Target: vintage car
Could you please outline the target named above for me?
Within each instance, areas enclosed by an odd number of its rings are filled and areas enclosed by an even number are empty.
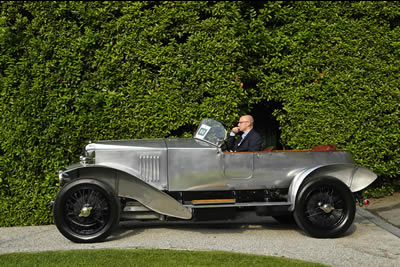
[[[122,140],[90,142],[85,148],[85,154],[79,163],[70,166],[59,172],[60,189],[51,205],[56,226],[65,237],[75,242],[98,242],[109,236],[116,225],[122,220],[232,220],[242,211],[253,212],[259,216],[274,216],[278,221],[292,217],[305,234],[315,237],[329,238],[341,236],[353,223],[356,204],[354,193],[364,189],[376,179],[377,175],[366,168],[355,164],[349,152],[337,150],[331,145],[321,146],[308,150],[267,150],[256,152],[230,152],[223,149],[227,133],[222,124],[212,119],[202,119],[194,138]]]

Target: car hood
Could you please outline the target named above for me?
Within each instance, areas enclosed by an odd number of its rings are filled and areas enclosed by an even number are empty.
[[[103,150],[112,151],[119,151],[142,150],[155,150],[160,149],[162,150],[167,148],[170,149],[176,149],[183,148],[181,149],[204,148],[215,148],[215,147],[203,141],[191,138],[172,138],[168,139],[145,139],[123,140],[110,140],[98,141],[91,143],[86,146],[86,151],[105,151]]]
[[[86,146],[86,150],[89,151],[93,150],[100,151],[104,150],[113,151],[117,151],[136,150],[142,148],[147,150],[156,149],[166,149],[166,144],[165,139],[138,139],[136,140],[106,140],[98,141],[91,143]]]

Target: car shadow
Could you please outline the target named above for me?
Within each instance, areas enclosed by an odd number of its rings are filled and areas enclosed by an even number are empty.
[[[107,240],[111,241],[124,239],[133,236],[138,235],[148,229],[160,229],[162,228],[183,231],[195,232],[203,234],[239,234],[248,231],[259,231],[263,230],[280,231],[285,231],[292,230],[306,237],[310,237],[299,228],[295,222],[283,223],[278,221],[271,217],[259,217],[251,219],[245,219],[217,221],[147,221],[122,221]],[[352,235],[357,229],[356,225],[353,223],[349,229],[343,234],[338,237],[338,238]]]
[[[271,217],[264,217],[266,219],[248,220],[200,221],[124,221],[119,224],[113,232],[113,234],[106,240],[118,240],[139,234],[147,229],[154,229],[161,228],[172,229],[182,231],[189,231],[204,234],[222,234],[231,233],[229,234],[241,233],[247,231],[258,231],[267,229],[276,231],[281,230],[290,230],[301,231],[296,224],[283,224],[278,222]]]

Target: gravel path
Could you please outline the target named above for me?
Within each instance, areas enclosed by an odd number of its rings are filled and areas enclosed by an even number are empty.
[[[54,225],[44,226],[0,228],[0,253],[25,252],[84,249],[119,248],[148,248],[198,250],[218,250],[284,257],[322,263],[332,266],[399,266],[400,258],[400,238],[373,223],[365,214],[358,212],[353,225],[344,237],[333,239],[316,239],[304,235],[296,225],[281,225],[271,218],[241,218],[229,223],[199,224],[177,223],[137,223],[127,222],[121,223],[113,235],[104,242],[92,244],[76,244],[69,241],[60,234]]]

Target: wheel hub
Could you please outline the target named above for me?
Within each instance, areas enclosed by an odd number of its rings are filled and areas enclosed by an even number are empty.
[[[326,204],[320,203],[319,204],[319,208],[325,212],[325,213],[329,213],[333,211],[334,210],[336,209],[330,204],[324,203]]]
[[[81,210],[81,211],[79,215],[79,217],[89,217],[91,213],[92,207],[88,206],[90,205],[85,205]]]

